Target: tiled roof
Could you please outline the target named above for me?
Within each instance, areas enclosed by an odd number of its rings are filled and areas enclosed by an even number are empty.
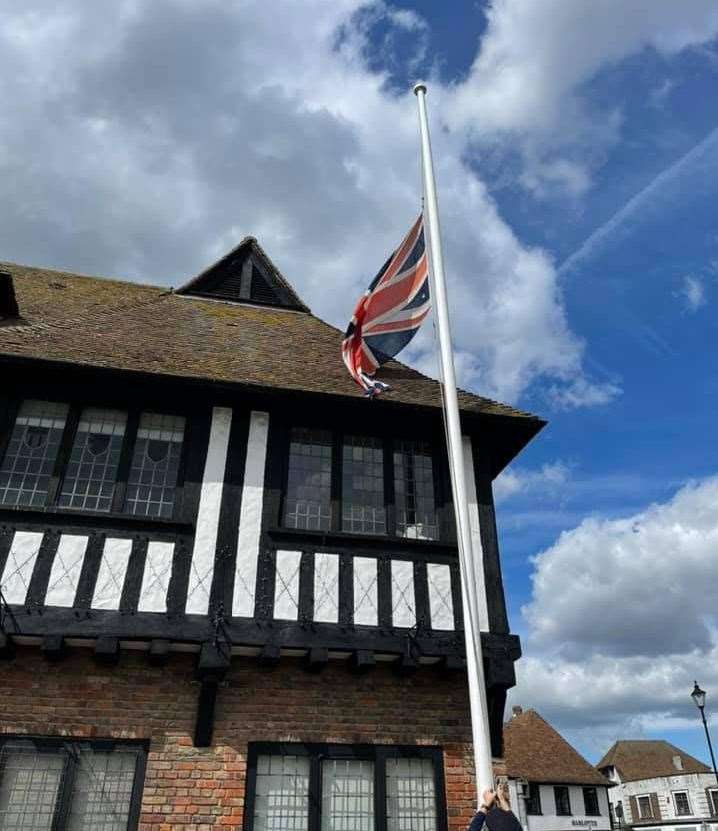
[[[345,397],[361,397],[361,393],[344,368],[340,356],[341,332],[308,312],[205,299],[175,293],[163,287],[85,276],[0,262],[0,270],[11,272],[21,317],[0,322],[0,355],[55,361],[234,384],[322,393]],[[386,400],[433,407],[441,406],[439,384],[395,360],[383,367],[381,377],[393,387]],[[512,417],[526,426],[532,436],[544,423],[536,417],[477,395],[460,392],[460,406],[464,411]]]
[[[530,709],[512,717],[504,726],[504,752],[508,776],[525,779],[530,782],[542,783],[608,786],[609,782],[596,768],[591,765],[548,723],[534,710]]]
[[[611,766],[616,768],[622,781],[633,781],[657,777],[674,776],[684,773],[711,773],[710,768],[674,745],[664,740],[618,740],[609,750],[596,766],[601,769]],[[674,763],[674,757],[681,757],[681,770]]]

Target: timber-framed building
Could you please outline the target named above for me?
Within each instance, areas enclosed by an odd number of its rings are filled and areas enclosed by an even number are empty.
[[[44,829],[245,829],[255,831],[464,828],[474,806],[460,580],[438,384],[394,360],[381,373],[393,390],[375,401],[365,401],[340,362],[340,333],[314,316],[252,237],[178,290],[0,263],[0,584],[3,595],[1,624],[0,827]],[[500,757],[504,703],[521,647],[507,625],[491,481],[544,425],[539,418],[464,392],[460,397],[475,552],[483,558],[484,585],[480,587],[482,641],[494,756]]]

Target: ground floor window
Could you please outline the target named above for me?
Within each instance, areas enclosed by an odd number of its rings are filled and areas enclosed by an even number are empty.
[[[567,816],[571,815],[571,808],[569,792],[569,788],[566,786],[554,786],[554,793],[556,809],[556,814],[560,816]]]
[[[593,787],[583,787],[584,809],[586,816],[599,816],[600,812],[597,788]]]
[[[718,789],[710,789],[709,794],[709,808],[713,816],[718,815]]]
[[[541,807],[540,786],[538,783],[528,783],[527,795],[525,804],[526,806],[526,813],[529,815],[541,815],[542,813]]]
[[[442,754],[438,749],[379,746],[269,744],[256,743],[249,747],[246,817],[244,827],[249,831],[308,831],[313,828],[325,831],[446,831],[446,816],[444,798]]]
[[[131,831],[137,827],[141,791],[145,765],[145,750],[140,744],[62,740],[21,737],[0,739],[0,829],[23,831]]]

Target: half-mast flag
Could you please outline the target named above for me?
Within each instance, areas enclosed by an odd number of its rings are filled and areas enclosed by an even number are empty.
[[[388,259],[356,306],[342,343],[342,357],[351,376],[365,391],[367,396],[373,396],[389,388],[387,384],[373,378],[377,369],[400,352],[411,340],[430,310],[429,282],[423,218],[421,213],[397,250]]]

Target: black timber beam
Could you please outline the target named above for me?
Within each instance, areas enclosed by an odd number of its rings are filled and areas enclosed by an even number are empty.
[[[122,611],[92,610],[89,616],[78,618],[70,608],[46,607],[40,613],[14,606],[15,616],[22,620],[22,635],[42,638],[46,635],[61,635],[65,638],[107,639],[150,642],[156,640],[200,646],[214,635],[209,617],[158,614],[145,612],[130,614]],[[401,656],[406,648],[406,632],[401,630],[361,627],[351,628],[335,624],[313,623],[310,628],[297,623],[283,626],[279,634],[270,621],[234,618],[225,625],[226,639],[234,645],[260,649],[260,663],[269,663],[278,660],[280,649],[305,650],[320,648],[337,651],[380,653]],[[432,632],[412,637],[412,655],[431,658],[464,658],[463,632]],[[522,654],[517,635],[492,632],[481,632],[483,657],[495,663],[514,663]],[[500,670],[497,665],[489,671],[496,672],[495,683],[513,686],[512,678],[506,665]]]
[[[94,658],[97,663],[104,666],[113,666],[117,664],[119,660],[120,649],[119,644],[119,639],[115,637],[103,636],[98,638],[95,644]]]
[[[280,658],[280,647],[274,644],[265,644],[258,656],[258,662],[261,667],[266,668],[273,668],[278,665]]]
[[[194,747],[206,747],[211,746],[217,697],[220,684],[224,677],[230,665],[230,654],[225,644],[221,644],[214,641],[208,641],[203,643],[199,654],[197,666],[197,675],[200,680],[200,689],[198,699],[194,738]]]
[[[329,661],[329,656],[328,649],[320,647],[313,647],[308,652],[305,659],[305,668],[310,672],[321,672],[327,665]]]
[[[6,660],[14,657],[14,643],[11,636],[0,630],[0,660]]]
[[[219,678],[209,675],[202,679],[199,693],[194,738],[193,742],[195,747],[209,747],[212,740],[216,703],[219,685]]]
[[[352,655],[351,662],[353,671],[359,674],[362,674],[375,667],[376,663],[375,657],[372,651],[366,650],[357,650]]]
[[[164,666],[169,658],[171,643],[169,639],[153,639],[150,643],[148,654],[149,663],[153,666]]]
[[[41,645],[41,652],[44,658],[51,662],[57,662],[64,658],[66,654],[65,643],[62,635],[46,635],[43,639]]]

